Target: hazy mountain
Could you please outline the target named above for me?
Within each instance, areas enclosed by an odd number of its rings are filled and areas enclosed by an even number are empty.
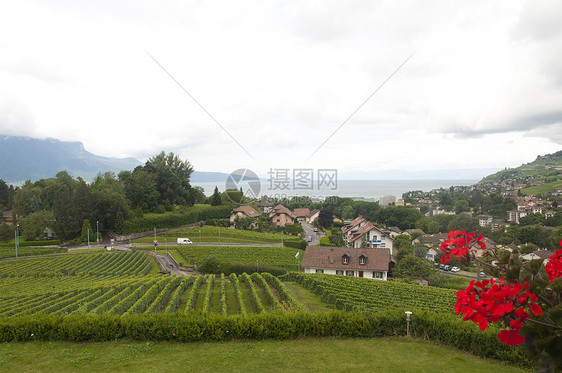
[[[0,136],[0,178],[8,183],[21,183],[27,180],[35,181],[44,178],[55,177],[59,171],[66,171],[74,177],[81,177],[88,181],[93,180],[98,173],[111,171],[117,174],[123,170],[131,170],[144,163],[134,158],[116,158],[99,156],[86,151],[81,142],[66,142],[51,138],[45,139],[36,139],[28,137]],[[194,171],[191,177],[191,182],[225,182],[229,173]]]
[[[117,173],[122,170],[131,170],[142,163],[138,160],[133,158],[114,158],[95,155],[85,150],[82,142],[66,142],[55,139],[36,139],[27,137],[5,136],[0,138],[0,178],[9,183],[16,183],[28,180],[34,181],[43,178],[55,177],[58,172],[63,170],[75,177],[80,176],[86,180],[91,181],[98,173],[110,171]]]

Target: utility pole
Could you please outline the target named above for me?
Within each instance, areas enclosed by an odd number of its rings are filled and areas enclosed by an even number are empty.
[[[88,248],[88,252],[90,252],[90,248],[89,233],[89,227],[87,227],[87,234]]]
[[[99,249],[99,225],[97,220],[96,223],[96,245]]]
[[[18,253],[19,237],[19,224],[16,225],[15,238],[15,250],[16,258],[18,257]]]
[[[218,232],[219,244],[219,248],[221,243],[220,232],[220,225],[218,228]]]

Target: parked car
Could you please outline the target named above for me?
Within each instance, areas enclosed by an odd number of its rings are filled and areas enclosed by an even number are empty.
[[[456,272],[460,271],[460,268],[455,266],[454,265],[451,269],[452,272]]]
[[[484,272],[480,272],[479,276],[482,277],[487,277],[487,274]]]
[[[192,244],[192,241],[188,238],[177,238],[177,244]]]
[[[445,265],[443,269],[446,271],[451,271],[451,267],[449,265]]]
[[[319,231],[317,227],[314,227],[314,232],[318,232]]]
[[[439,263],[439,269],[444,269],[444,267],[445,265],[441,263],[440,265]]]
[[[435,268],[439,269],[440,263],[436,262],[433,264]]]
[[[307,240],[308,242],[312,242],[312,236],[308,236]]]

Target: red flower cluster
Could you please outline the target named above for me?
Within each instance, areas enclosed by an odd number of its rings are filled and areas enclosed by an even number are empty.
[[[529,286],[526,282],[522,285],[517,283],[513,284],[505,282],[503,277],[498,283],[493,279],[479,282],[471,281],[470,285],[464,290],[457,292],[457,302],[455,306],[455,311],[464,315],[463,320],[471,320],[479,325],[481,330],[485,330],[490,322],[497,322],[502,321],[512,329],[501,330],[498,336],[500,341],[509,345],[517,345],[523,343],[524,337],[520,335],[519,331],[523,324],[531,315],[524,309],[528,307],[535,316],[543,314],[541,307],[536,304],[537,296],[529,292]]]
[[[457,230],[449,232],[448,237],[440,246],[440,249],[446,254],[441,257],[441,263],[446,264],[450,261],[452,255],[459,257],[467,254],[471,246],[475,244],[479,245],[482,250],[486,250],[486,244],[481,240],[485,238],[480,234],[476,238],[476,234],[472,232],[467,233],[464,231]]]
[[[557,278],[562,277],[562,249],[558,249],[555,254],[551,255],[549,262],[545,265],[545,270],[548,275],[549,280],[552,282]],[[562,239],[560,244],[562,247]]]

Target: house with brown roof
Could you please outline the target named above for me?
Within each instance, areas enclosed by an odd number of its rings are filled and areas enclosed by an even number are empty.
[[[263,195],[259,203],[257,205],[258,208],[260,208],[261,213],[269,213],[273,207],[274,205],[269,198],[265,195]]]
[[[320,211],[319,209],[313,209],[307,214],[306,218],[306,222],[311,223],[311,224],[318,219]]]
[[[308,208],[295,208],[293,211],[294,214],[299,222],[301,222],[305,221],[306,218],[310,211]]]
[[[342,247],[308,246],[304,254],[302,265],[306,273],[321,273],[335,275],[343,275],[348,276],[382,280],[387,280],[391,258],[390,250],[387,248],[362,248]]]
[[[240,206],[233,210],[232,211],[230,217],[230,224],[234,226],[234,222],[237,217],[241,218],[245,218],[247,217],[252,218],[256,218],[262,215],[251,206],[247,205],[243,205],[245,206]]]
[[[342,227],[342,233],[345,235],[350,232],[354,230],[356,230],[363,225],[367,223],[367,219],[366,221],[362,216],[358,216],[358,217],[354,219],[350,222],[346,224]]]
[[[344,240],[348,246],[351,246],[355,248],[365,247],[374,248],[388,248],[392,256],[392,252],[394,239],[390,235],[385,233],[382,229],[369,222],[367,222],[355,230],[348,231],[348,233],[344,235]]]
[[[272,209],[269,213],[269,217],[271,220],[273,225],[277,226],[277,227],[281,226],[282,227],[288,225],[293,225],[296,219],[296,215],[283,205],[279,204]]]

